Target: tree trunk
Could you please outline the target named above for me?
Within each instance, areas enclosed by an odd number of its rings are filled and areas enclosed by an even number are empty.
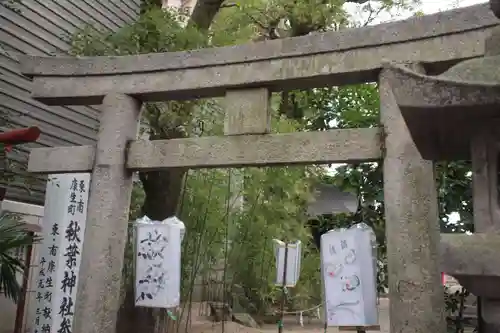
[[[142,214],[147,216],[151,219],[160,221],[172,216],[176,215],[181,196],[184,179],[187,169],[181,168],[176,168],[172,169],[143,173],[139,174],[145,193],[145,200],[142,209]],[[131,278],[126,282],[125,297],[124,301],[118,315],[117,333],[165,333],[169,322],[167,313],[165,309],[141,308],[135,306],[135,294],[134,283],[135,279]],[[162,133],[170,133],[160,138],[152,136],[150,139],[170,139],[182,137],[181,133],[171,130]]]
[[[180,198],[182,190],[184,177],[187,171],[186,169],[176,168],[163,171],[157,171],[144,174],[140,176],[144,189],[146,197],[143,207],[143,214],[154,220],[162,220],[177,214],[177,208],[180,203]]]

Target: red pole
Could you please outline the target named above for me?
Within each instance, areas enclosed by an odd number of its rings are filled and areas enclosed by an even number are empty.
[[[6,145],[14,145],[36,141],[41,133],[40,129],[37,127],[28,127],[30,128],[17,129],[1,133],[0,134],[0,143],[4,143]]]
[[[40,129],[37,127],[28,127],[30,128],[19,129],[6,132],[0,133],[0,143],[3,144],[3,149],[0,149],[0,177],[3,175],[5,158],[5,154],[9,151],[13,145],[21,144],[36,141],[41,133]],[[23,274],[23,280],[20,298],[17,305],[15,322],[14,333],[22,333],[28,288],[32,256],[33,247],[31,244],[26,248],[25,263]],[[6,188],[0,187],[0,205],[3,201],[6,193]],[[34,232],[30,230],[29,235],[34,238]]]

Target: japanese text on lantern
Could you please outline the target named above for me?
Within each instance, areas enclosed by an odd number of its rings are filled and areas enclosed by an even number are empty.
[[[71,333],[72,329],[74,310],[77,287],[77,280],[81,256],[86,220],[88,193],[90,174],[68,174],[49,177],[46,194],[44,214],[44,235],[42,255],[40,261],[40,277],[37,294],[37,301],[40,297],[45,303],[37,309],[35,323],[35,333]],[[51,271],[50,289],[45,282],[42,291],[40,282],[43,274]]]
[[[328,326],[364,326],[377,325],[378,315],[376,301],[376,270],[375,266],[376,254],[374,250],[374,235],[372,229],[363,224],[359,224],[349,229],[329,231],[321,237],[321,257],[325,304],[325,315]]]
[[[142,221],[137,223],[137,234],[136,245],[137,249],[136,262],[136,306],[164,308],[171,308],[179,305],[180,295],[181,242],[185,227],[181,221],[174,217],[161,221],[146,221],[147,218],[143,218]]]

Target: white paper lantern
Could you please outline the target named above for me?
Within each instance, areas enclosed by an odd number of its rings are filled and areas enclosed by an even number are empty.
[[[280,240],[274,239],[273,241],[275,245],[276,271],[276,277],[275,284],[281,286],[283,285],[283,276],[285,260],[285,251],[288,246],[287,261],[287,267],[285,279],[286,285],[288,287],[293,287],[297,284],[299,277],[300,273],[301,257],[301,242],[300,240],[293,243],[286,243]]]
[[[162,221],[151,221],[146,217],[139,220],[136,227],[136,261],[135,280],[136,284],[135,295],[135,306],[161,308],[172,308],[178,306],[180,302],[181,251],[181,243],[185,228],[183,223],[178,218]]]
[[[369,326],[378,324],[377,294],[376,279],[376,253],[374,233],[366,224],[359,224],[348,229],[334,230],[328,232],[321,237],[321,261],[324,291],[325,320],[328,326]]]
[[[171,217],[170,217],[162,221],[162,223],[171,225],[172,226],[180,229],[181,241],[183,240],[185,232],[185,226],[183,222],[175,216]]]

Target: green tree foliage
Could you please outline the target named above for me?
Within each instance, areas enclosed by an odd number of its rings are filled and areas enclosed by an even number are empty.
[[[318,112],[309,112],[310,116],[308,120],[310,128],[322,130],[334,128],[350,128],[379,126],[379,97],[377,84],[366,84],[362,85],[316,89],[304,95],[305,103],[313,106]],[[455,161],[436,163],[436,181],[438,194],[440,223],[442,232],[460,232],[473,231],[472,218],[472,203],[471,170],[470,161]],[[359,206],[366,210],[363,214],[367,216],[375,216],[383,222],[383,204],[382,172],[380,163],[365,163],[357,165],[345,165],[337,168],[334,177],[333,183],[347,190],[356,192],[364,204]],[[457,222],[449,220],[451,213],[458,213],[461,219]],[[311,101],[324,101],[315,103]]]
[[[0,290],[9,298],[16,302],[18,301],[21,294],[21,287],[19,281],[19,277],[23,274],[25,266],[22,259],[17,257],[17,253],[21,250],[25,250],[26,248],[39,240],[37,237],[33,237],[25,228],[24,224],[20,221],[18,216],[8,213],[0,213]]]

